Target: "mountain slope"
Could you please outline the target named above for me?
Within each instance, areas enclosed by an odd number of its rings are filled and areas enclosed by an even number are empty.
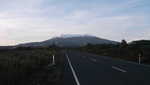
[[[42,42],[38,42],[23,44],[18,45],[21,46],[26,46],[24,47],[33,46],[47,46],[54,45],[62,47],[76,47],[83,46],[89,44],[117,44],[118,42],[113,41],[105,39],[100,38],[93,36],[89,36],[85,35],[87,36],[79,36],[65,37],[59,37],[53,38]]]

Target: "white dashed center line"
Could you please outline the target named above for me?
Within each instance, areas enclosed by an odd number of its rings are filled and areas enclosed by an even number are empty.
[[[112,68],[121,72],[127,72],[127,71],[117,67],[116,66],[112,66]]]
[[[97,62],[97,60],[93,58],[91,58],[91,61],[96,62]]]

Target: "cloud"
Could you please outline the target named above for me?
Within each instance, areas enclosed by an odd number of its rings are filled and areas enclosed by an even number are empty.
[[[0,45],[10,45],[24,42],[39,41],[45,40],[50,38],[54,36],[57,36],[63,34],[88,34],[95,35],[100,37],[119,41],[124,38],[130,41],[136,39],[149,39],[149,22],[150,16],[149,16],[147,11],[144,11],[148,14],[143,13],[143,10],[142,12],[144,2],[141,0],[125,0],[127,1],[114,0],[114,2],[109,2],[109,0],[82,1],[78,0],[74,1],[74,0],[69,1],[61,0],[63,1],[47,0],[12,0],[14,1],[6,0],[0,0],[4,2],[0,4]]]

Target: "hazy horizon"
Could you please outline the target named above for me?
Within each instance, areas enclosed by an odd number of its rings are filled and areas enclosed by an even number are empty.
[[[125,1],[119,0],[23,0],[11,0],[13,1],[7,0],[0,0],[3,3],[0,3],[0,46],[13,45],[21,43],[30,42],[36,42],[46,40],[56,36],[59,36],[63,34],[79,34],[83,35],[86,34],[108,39],[118,41],[122,41],[120,40],[125,39],[128,41],[144,39],[150,40],[150,1],[148,0],[123,0]]]

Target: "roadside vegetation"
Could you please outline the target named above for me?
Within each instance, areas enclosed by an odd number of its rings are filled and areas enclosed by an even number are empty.
[[[123,42],[113,45],[115,44],[106,44],[96,45],[88,44],[85,46],[77,48],[68,48],[58,47],[54,45],[47,47],[23,47],[19,47],[11,49],[0,49],[0,85],[62,85],[63,83],[64,60],[64,55],[63,51],[70,50],[76,50],[78,51],[91,53],[99,55],[112,57],[114,58],[126,60],[136,62],[138,63],[139,57],[140,55],[141,59],[141,63],[144,64],[150,64],[150,41],[146,40],[134,41],[130,43],[128,43],[124,40],[121,41]],[[53,55],[55,55],[55,64],[52,64],[53,60]]]
[[[51,65],[52,63],[52,56],[55,55],[56,55],[56,50],[52,48],[45,48],[47,47],[41,48],[19,47],[20,48],[10,49],[1,49],[0,52],[0,85],[58,85],[58,82],[61,83],[62,71],[63,60],[60,56],[60,55],[56,57],[55,65]]]
[[[128,43],[124,40],[122,40],[122,42],[118,44],[114,45],[115,44],[109,44],[97,45],[93,45],[89,44],[85,46],[78,48],[76,49],[78,50],[91,53],[98,54],[96,55],[109,56],[115,58],[126,60],[132,61],[135,62],[137,62],[138,64],[139,60],[139,55],[141,59],[141,63],[146,64],[150,64],[150,41],[146,40],[135,41]]]

